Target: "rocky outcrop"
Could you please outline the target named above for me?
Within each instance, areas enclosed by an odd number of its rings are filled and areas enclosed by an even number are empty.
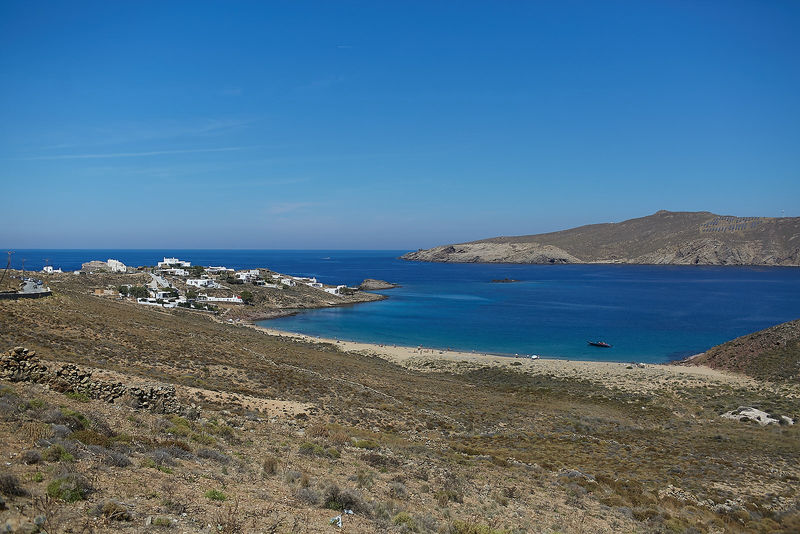
[[[478,242],[444,246],[409,253],[402,256],[403,259],[415,261],[447,262],[458,263],[519,263],[542,264],[560,264],[583,263],[580,259],[555,246],[536,243],[493,243]]]
[[[767,250],[759,243],[750,242],[738,244],[733,244],[710,238],[704,238],[666,248],[634,258],[630,263],[649,264],[700,265],[795,265],[800,264],[800,248],[780,255]]]
[[[373,279],[366,279],[359,285],[359,289],[364,290],[378,290],[389,289],[397,287],[399,285],[381,280]]]
[[[118,401],[137,409],[145,409],[156,413],[169,414],[185,414],[188,410],[178,402],[174,386],[166,384],[152,384],[136,386],[126,385],[122,383],[93,380],[92,373],[73,364],[64,364],[52,369],[43,363],[36,357],[36,353],[23,347],[16,347],[0,355],[0,378],[14,382],[31,382],[45,385],[53,390],[65,393],[69,392],[82,393],[89,397],[111,403]]]
[[[709,212],[676,212],[660,211],[652,215],[620,222],[589,225],[562,231],[543,234],[491,238],[472,242],[441,246],[404,254],[401,259],[419,261],[467,263],[522,263],[545,264],[574,263],[611,263],[697,265],[739,265],[800,266],[800,217],[782,218],[719,216]]]
[[[794,425],[794,419],[784,415],[773,415],[753,407],[741,406],[736,409],[725,413],[721,415],[722,418],[729,419],[741,422],[747,422],[752,421],[764,426],[770,424]]]

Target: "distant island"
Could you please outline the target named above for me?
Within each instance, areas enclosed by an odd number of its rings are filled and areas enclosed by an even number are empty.
[[[594,224],[556,232],[521,236],[505,236],[420,250],[402,255],[402,259],[414,261],[474,263],[576,264],[595,263],[697,265],[737,265],[800,266],[800,217],[784,218],[724,216],[708,212],[672,212],[663,210],[648,216],[615,223]]]

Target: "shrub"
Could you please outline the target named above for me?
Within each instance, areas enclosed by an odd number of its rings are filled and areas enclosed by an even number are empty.
[[[110,440],[108,437],[98,433],[93,430],[84,429],[73,432],[70,436],[70,438],[81,442],[87,445],[98,445],[104,447],[108,447],[110,444]]]
[[[89,402],[90,398],[86,393],[82,392],[71,391],[64,394],[67,397],[80,402],[85,402],[83,403]]]
[[[48,461],[55,462],[55,461],[66,462],[72,462],[75,460],[74,456],[70,453],[60,444],[53,444],[45,450],[44,458]]]
[[[108,466],[117,467],[126,467],[131,465],[131,461],[125,454],[115,451],[110,450],[106,450],[103,459],[103,463]]]
[[[300,445],[298,452],[303,455],[325,457],[336,459],[338,459],[341,455],[339,451],[333,447],[325,448],[320,445],[309,442],[305,442]]]
[[[171,467],[176,465],[172,455],[167,449],[160,448],[153,451],[150,455],[155,465],[160,466],[167,466]]]
[[[113,521],[132,521],[132,516],[126,505],[112,499],[99,502],[95,505],[90,512],[90,514],[96,517],[101,517],[101,516]]]
[[[211,459],[220,463],[224,464],[228,464],[232,458],[220,452],[213,449],[205,448],[200,448],[197,453],[198,457],[206,459]]]
[[[278,464],[278,460],[273,456],[267,456],[263,461],[262,465],[263,473],[268,476],[276,475]]]
[[[62,423],[68,426],[73,431],[84,429],[89,427],[91,423],[83,414],[68,408],[61,408]]]
[[[325,488],[323,499],[323,507],[337,510],[342,510],[349,509],[354,511],[363,513],[368,511],[367,507],[358,491],[351,489],[346,489],[342,490],[335,484],[331,484]]]
[[[415,520],[412,516],[405,512],[401,512],[392,517],[392,524],[405,527],[407,530],[416,531],[417,527]]]
[[[87,478],[78,473],[68,473],[55,479],[48,484],[47,489],[47,494],[51,497],[63,500],[67,502],[74,502],[86,499],[93,489]]]
[[[220,491],[216,490],[210,490],[205,493],[205,497],[211,500],[218,501],[224,501],[228,498],[226,494]]]
[[[42,456],[39,451],[35,450],[28,450],[23,453],[21,457],[22,462],[28,465],[37,464],[42,461]]]
[[[448,526],[447,534],[507,534],[509,531],[495,529],[483,524],[458,520],[457,520]]]
[[[361,460],[374,467],[382,467],[395,466],[399,465],[399,461],[393,458],[374,452],[370,452],[362,455]]]
[[[173,525],[172,521],[170,518],[164,517],[158,516],[160,517],[156,517],[152,520],[152,524],[155,526],[168,527],[172,527]]]
[[[292,483],[301,478],[302,477],[302,473],[298,471],[294,470],[290,470],[285,473],[285,477],[284,478],[287,484],[288,483]]]
[[[301,487],[295,492],[295,496],[301,501],[305,503],[313,505],[317,505],[320,501],[320,493],[316,490],[310,487]]]
[[[399,482],[393,482],[389,484],[388,494],[393,498],[402,500],[408,498],[408,492],[406,487],[403,483]]]
[[[27,495],[28,493],[25,489],[21,487],[19,481],[15,475],[3,473],[0,476],[0,493],[10,497]]]
[[[379,444],[372,440],[368,439],[361,440],[356,440],[353,445],[358,448],[368,449],[369,450],[373,450],[379,448]]]

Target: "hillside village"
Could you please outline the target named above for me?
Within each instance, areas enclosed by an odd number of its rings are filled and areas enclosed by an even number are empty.
[[[358,287],[349,287],[343,284],[332,285],[324,284],[315,277],[287,275],[264,268],[238,270],[224,266],[202,266],[174,257],[165,257],[154,266],[131,267],[115,259],[105,261],[95,260],[83,263],[80,270],[73,271],[73,275],[97,278],[101,285],[92,289],[95,296],[127,300],[141,305],[154,306],[167,309],[178,308],[225,315],[229,320],[253,320],[283,315],[297,309],[335,306],[384,299],[382,295],[362,292]],[[55,275],[64,274],[62,270],[47,265],[41,273]],[[98,275],[114,275],[111,279],[98,277]]]

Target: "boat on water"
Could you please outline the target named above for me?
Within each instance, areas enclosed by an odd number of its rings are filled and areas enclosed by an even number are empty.
[[[588,344],[592,346],[604,348],[610,348],[613,346],[603,341],[588,341]]]

